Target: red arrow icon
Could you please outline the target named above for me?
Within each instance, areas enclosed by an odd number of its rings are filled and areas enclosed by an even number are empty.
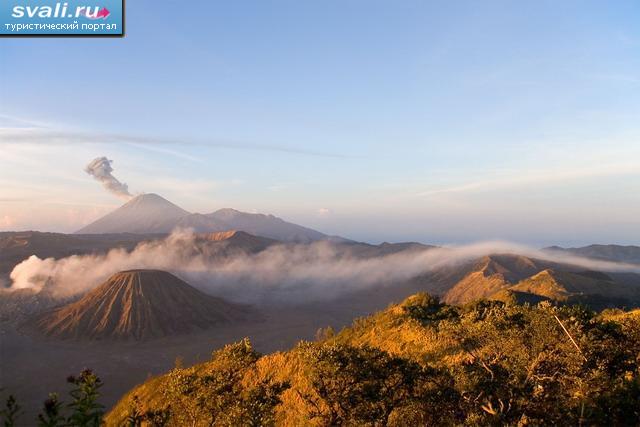
[[[97,13],[96,18],[100,18],[105,19],[110,15],[110,11],[105,7],[104,7]]]

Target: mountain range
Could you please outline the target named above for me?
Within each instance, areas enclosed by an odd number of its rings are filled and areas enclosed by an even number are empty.
[[[6,320],[27,318],[27,328],[55,338],[90,339],[129,339],[144,340],[202,329],[221,322],[240,320],[247,314],[247,310],[237,305],[203,293],[168,272],[149,270],[133,270],[118,273],[74,302],[58,308],[51,308],[63,302],[49,296],[56,286],[45,286],[40,293],[29,290],[4,295],[0,302],[0,313]],[[560,304],[582,303],[596,309],[612,307],[631,307],[640,305],[640,274],[592,271],[579,266],[509,253],[498,253],[444,265],[418,276],[343,294],[331,302],[332,306],[352,311],[357,305],[367,313],[417,292],[424,291],[441,297],[447,304],[462,305],[481,299],[497,300],[514,303],[536,303],[544,300]],[[238,255],[259,253],[274,245],[282,245],[278,241],[234,230],[222,232],[198,233],[185,250],[188,256],[198,255],[224,262]],[[370,245],[362,243],[341,243],[329,242],[340,258],[371,258],[400,253],[410,254],[439,249],[415,243]],[[4,246],[28,245],[29,239],[4,241]],[[65,238],[45,235],[55,241]],[[44,237],[36,234],[34,240],[38,242]]]
[[[179,227],[192,229],[196,232],[201,233],[219,232],[230,230],[239,230],[255,235],[282,241],[306,243],[330,238],[330,236],[315,230],[285,221],[272,215],[248,213],[229,208],[224,208],[208,214],[191,213],[156,194],[149,193],[140,195],[132,199],[119,208],[77,231],[76,234],[133,233],[140,234],[169,233]]]

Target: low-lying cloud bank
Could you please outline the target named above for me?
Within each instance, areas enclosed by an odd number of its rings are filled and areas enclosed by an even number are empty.
[[[188,230],[177,230],[165,239],[141,243],[131,252],[121,249],[114,249],[103,255],[76,255],[60,259],[41,259],[33,255],[16,266],[11,273],[12,288],[41,288],[50,279],[53,292],[60,296],[76,295],[92,289],[116,272],[132,269],[159,269],[171,272],[209,293],[240,302],[256,303],[261,301],[300,302],[329,299],[351,292],[365,289],[374,286],[394,284],[440,268],[468,261],[488,254],[509,253],[574,265],[586,269],[608,271],[640,271],[640,266],[596,260],[567,255],[551,254],[524,246],[505,242],[486,242],[456,247],[406,251],[389,255],[364,258],[352,253],[343,246],[328,242],[319,242],[307,245],[274,245],[256,254],[242,254],[229,257],[212,256],[196,242],[196,235]]]

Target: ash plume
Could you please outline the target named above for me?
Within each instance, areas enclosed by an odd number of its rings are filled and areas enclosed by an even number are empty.
[[[351,253],[343,246],[324,241],[311,244],[277,244],[255,254],[242,254],[220,258],[198,246],[196,234],[188,230],[177,230],[165,239],[140,243],[134,250],[116,249],[100,255],[76,255],[60,259],[31,257],[18,264],[11,273],[12,288],[41,288],[50,277],[53,283],[52,291],[63,297],[83,293],[100,284],[114,273],[131,269],[157,269],[171,272],[208,293],[239,302],[252,303],[264,303],[283,302],[292,303],[330,300],[352,292],[365,290],[375,286],[389,286],[444,267],[466,262],[489,254],[508,253],[567,263],[587,269],[606,271],[638,271],[640,266],[636,265],[594,260],[570,255],[551,255],[543,251],[505,242],[487,242],[450,248],[435,248],[364,258]]]
[[[127,199],[133,197],[128,190],[127,184],[121,182],[112,175],[113,169],[111,166],[112,160],[107,159],[107,157],[98,157],[91,161],[85,168],[85,172],[94,177],[98,181],[102,183],[103,187],[113,194],[121,198]]]

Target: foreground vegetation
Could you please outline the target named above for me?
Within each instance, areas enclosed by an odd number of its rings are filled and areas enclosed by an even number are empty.
[[[97,401],[101,380],[89,370],[67,380],[72,384],[69,403],[65,403],[52,393],[34,423],[41,426],[249,426],[347,425],[351,426],[482,425],[640,425],[640,311],[609,310],[597,313],[579,306],[554,306],[546,302],[534,306],[482,300],[460,307],[446,305],[426,294],[418,294],[373,316],[363,318],[336,334],[331,328],[320,330],[316,342],[301,342],[292,350],[261,356],[246,339],[214,352],[210,361],[191,367],[177,366],[165,375],[153,378],[129,392],[106,417]],[[21,417],[19,404],[10,396],[0,414],[3,425],[11,426]]]
[[[317,341],[300,343],[289,351],[262,356],[255,352],[248,340],[229,345],[213,354],[211,361],[188,368],[177,367],[167,374],[150,380],[126,394],[105,419],[107,425],[165,425],[169,426],[254,425],[395,425],[580,425],[640,425],[640,312],[607,311],[597,314],[579,306],[557,307],[545,302],[534,306],[482,301],[461,307],[448,306],[425,294],[418,294],[378,314],[355,321],[353,325],[336,334],[331,329],[321,330]]]
[[[66,381],[71,384],[72,388],[69,392],[70,401],[66,403],[61,400],[57,393],[50,393],[48,398],[44,402],[42,411],[33,419],[27,419],[22,412],[21,407],[13,395],[7,397],[4,408],[0,410],[0,422],[5,427],[12,427],[17,424],[24,425],[37,425],[41,427],[56,427],[69,426],[96,427],[103,424],[104,408],[98,401],[99,395],[99,390],[102,385],[101,379],[90,370],[85,369],[77,376],[69,376]]]

